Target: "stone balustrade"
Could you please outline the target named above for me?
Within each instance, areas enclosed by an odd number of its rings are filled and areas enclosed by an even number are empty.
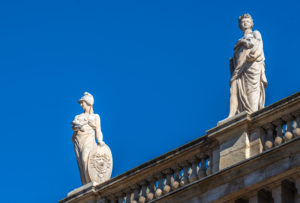
[[[275,146],[277,146],[294,138],[300,136],[300,112],[294,112],[296,113],[286,115],[278,119],[274,120],[274,121],[263,126],[262,127],[265,131],[266,132],[264,135],[262,130],[262,138],[264,145],[264,150],[267,150]]]
[[[207,131],[207,134],[195,140],[120,175],[99,185],[88,185],[69,193],[67,197],[59,202],[90,202],[113,203],[141,203],[159,201],[164,202],[163,199],[167,198],[193,185],[202,185],[201,187],[207,189],[204,182],[209,181],[212,177],[221,176],[224,171],[229,170],[234,171],[234,167],[249,160],[259,159],[260,156],[268,157],[268,154],[277,153],[284,157],[289,155],[281,154],[277,151],[284,147],[288,150],[287,145],[291,145],[300,142],[300,109],[300,92],[293,95],[251,114],[242,113],[221,122],[214,128]],[[216,196],[198,196],[199,199],[211,198]],[[249,197],[247,201],[252,202],[256,202]],[[274,197],[276,191],[270,191]],[[261,164],[266,164],[267,157]],[[207,193],[214,191],[212,187]],[[268,164],[277,164],[272,161]],[[256,164],[250,166],[257,167],[259,166]],[[294,146],[291,150],[297,149]],[[300,185],[298,180],[297,187]],[[211,186],[217,189],[217,186]],[[272,159],[275,157],[270,155]]]
[[[224,169],[263,152],[272,148],[280,145],[300,136],[300,92],[293,95],[260,110],[251,114],[242,113],[228,119],[219,122],[218,126],[207,131],[207,135],[209,139],[215,139],[218,141],[219,149],[218,153],[219,157],[218,162],[214,164],[219,166],[218,170]]]
[[[296,113],[288,114],[282,117],[264,125],[260,128],[262,128],[261,133],[262,131],[262,138],[264,145],[264,150],[267,150],[272,148],[273,147],[289,141],[294,138],[300,136],[300,112],[294,112]]]
[[[117,203],[142,203],[152,201],[161,198],[166,195],[199,180],[208,176],[213,173],[213,160],[213,150],[218,147],[216,140],[208,139],[206,135],[202,137],[191,142],[163,155],[125,173],[113,178],[105,183],[95,186],[90,184],[89,191],[93,194],[95,190],[104,202]],[[69,193],[67,198],[66,198],[60,202],[69,202],[82,197],[80,195],[81,191],[76,190]],[[81,202],[80,200],[76,200],[75,202]],[[86,199],[82,202],[88,202]]]
[[[264,151],[280,145],[300,136],[300,112],[299,97],[299,93],[291,96],[295,96],[293,100],[289,97],[285,99],[286,101],[283,100],[274,104],[251,115],[251,122],[250,131],[251,131],[250,135],[258,133],[262,144],[262,150]]]
[[[156,170],[153,168],[150,175],[142,177],[140,172],[135,174],[137,181],[132,185],[123,184],[125,187],[120,188],[117,193],[111,191],[103,197],[108,201],[112,203],[143,203],[151,201],[159,198],[188,184],[210,175],[212,172],[211,161],[212,155],[211,151],[202,151],[202,152],[186,157],[180,161],[176,161],[176,163],[170,165],[162,170]]]

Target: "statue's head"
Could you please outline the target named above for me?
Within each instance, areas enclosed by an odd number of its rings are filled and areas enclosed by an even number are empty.
[[[78,102],[83,109],[85,111],[89,111],[91,114],[93,110],[94,99],[92,95],[90,93],[86,92],[85,91],[84,96],[81,97],[78,101]]]
[[[239,17],[239,28],[243,31],[247,29],[252,29],[254,24],[253,25],[253,20],[250,14],[246,13],[248,14],[243,14],[243,15]]]

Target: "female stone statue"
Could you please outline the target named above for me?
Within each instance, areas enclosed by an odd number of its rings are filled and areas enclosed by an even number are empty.
[[[265,65],[264,61],[265,59],[263,49],[263,44],[260,32],[258,31],[252,31],[253,23],[252,17],[248,14],[245,14],[239,17],[239,25],[240,29],[244,32],[244,36],[240,39],[239,39],[234,48],[234,56],[230,60],[231,79],[230,82],[231,87],[230,92],[230,110],[229,117],[233,116],[244,111],[251,113],[260,109],[264,107],[265,101],[265,87],[267,86],[267,82],[265,74]]]
[[[110,150],[107,145],[103,142],[103,138],[101,130],[100,122],[100,118],[98,114],[94,114],[93,109],[94,99],[92,95],[87,92],[85,92],[83,97],[78,101],[84,112],[81,114],[76,116],[72,123],[72,128],[74,131],[73,135],[72,140],[74,144],[74,148],[80,173],[81,181],[83,185],[92,181],[99,183],[104,181],[110,178],[111,173],[112,169],[112,158]],[[95,131],[96,135],[97,142],[96,144],[95,137]]]

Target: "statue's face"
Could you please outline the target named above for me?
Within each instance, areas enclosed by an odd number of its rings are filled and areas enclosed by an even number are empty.
[[[84,111],[88,111],[89,109],[89,107],[86,102],[82,101],[81,103],[80,101],[80,105]]]
[[[253,25],[252,20],[249,18],[243,18],[242,20],[241,18],[240,25],[241,30],[251,29]]]

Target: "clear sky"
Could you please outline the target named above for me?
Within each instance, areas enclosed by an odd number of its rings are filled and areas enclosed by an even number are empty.
[[[266,59],[266,75],[269,83],[266,92],[266,106],[300,90],[299,75],[300,19],[299,14],[300,4],[298,0],[272,1],[189,1],[166,0],[134,1],[130,0],[122,1],[83,0],[19,1],[0,1],[0,48],[1,138],[1,202],[56,202],[81,184],[72,142],[71,122],[76,114],[82,113],[77,100],[87,91],[94,95],[95,101],[94,109],[101,117],[104,140],[112,150],[114,162],[113,177],[201,136],[229,113],[229,84],[230,76],[228,62],[233,53],[234,44],[243,35],[238,27],[238,17],[248,11],[254,19],[254,29],[260,30],[263,40]]]

